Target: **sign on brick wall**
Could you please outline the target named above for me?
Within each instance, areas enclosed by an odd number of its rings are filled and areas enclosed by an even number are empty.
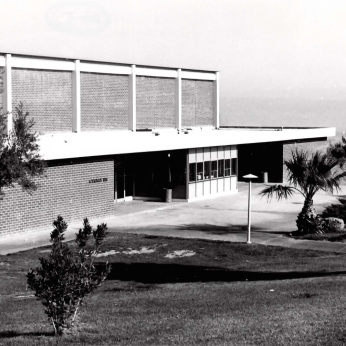
[[[89,180],[89,183],[93,183],[106,182],[108,181],[108,178],[100,178],[96,179],[93,179]]]

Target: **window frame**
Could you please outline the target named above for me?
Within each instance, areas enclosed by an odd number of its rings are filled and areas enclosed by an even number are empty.
[[[225,159],[224,168],[224,177],[230,177],[231,175],[231,159]]]
[[[231,176],[237,176],[238,174],[238,159],[236,158],[231,158]]]
[[[195,183],[197,180],[196,169],[197,171],[196,166],[196,162],[192,162],[194,163],[189,163],[189,183]],[[192,173],[193,173],[194,179],[195,180],[191,180]],[[190,168],[193,167],[193,169]]]
[[[218,178],[224,178],[224,159],[220,159],[219,161],[218,159]]]
[[[204,179],[204,162],[197,162],[196,165],[196,182],[203,181]],[[200,176],[200,180],[199,178]]]

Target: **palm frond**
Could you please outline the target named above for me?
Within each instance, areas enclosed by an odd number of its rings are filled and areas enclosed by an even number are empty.
[[[290,186],[277,184],[275,185],[266,185],[266,188],[265,188],[259,193],[263,196],[267,196],[268,200],[275,196],[277,200],[286,199],[292,196],[294,192],[296,189]]]
[[[312,197],[319,189],[328,192],[334,192],[334,190],[339,190],[340,186],[340,179],[344,177],[344,173],[346,169],[345,159],[338,159],[334,157],[327,152],[316,151],[312,153],[299,149],[294,150],[296,151],[292,151],[292,157],[284,162],[287,168],[288,174],[288,181],[290,185],[303,192],[304,195]]]
[[[309,175],[309,160],[310,160],[308,152],[300,149],[297,149],[291,152],[291,158],[283,162],[286,166],[288,175],[287,178],[289,183],[295,187],[299,187],[303,190],[305,190],[306,182],[307,178]]]

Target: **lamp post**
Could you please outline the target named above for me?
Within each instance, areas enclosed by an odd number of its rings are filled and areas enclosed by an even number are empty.
[[[167,160],[168,166],[168,186],[164,189],[165,191],[165,202],[169,203],[172,202],[172,181],[171,168],[171,164],[170,159],[171,161],[171,156],[169,152],[168,155],[168,162]]]
[[[171,168],[170,157],[170,153],[168,153],[168,188],[171,188]]]
[[[248,200],[248,222],[247,239],[247,243],[250,244],[251,242],[251,187],[252,179],[254,179],[259,178],[251,173],[244,176],[242,177],[249,180]]]

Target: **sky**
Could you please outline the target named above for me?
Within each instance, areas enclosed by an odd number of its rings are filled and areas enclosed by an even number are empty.
[[[0,52],[25,54],[181,68],[220,70],[221,104],[221,123],[225,125],[278,126],[336,126],[338,131],[346,130],[346,0],[138,0],[0,0],[2,19],[0,23]]]

